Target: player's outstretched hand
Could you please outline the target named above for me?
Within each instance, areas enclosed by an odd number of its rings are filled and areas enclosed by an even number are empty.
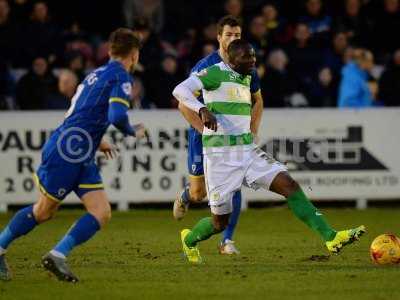
[[[147,130],[146,129],[142,123],[137,124],[133,125],[133,127],[135,131],[135,137],[138,139],[140,139],[148,136]]]
[[[205,107],[204,107],[199,110],[199,114],[202,121],[205,127],[209,128],[210,130],[217,131],[217,120],[215,116]]]
[[[107,160],[115,158],[117,155],[119,150],[115,145],[111,144],[104,140],[102,140],[99,147],[99,151],[104,152],[102,153],[106,156]]]

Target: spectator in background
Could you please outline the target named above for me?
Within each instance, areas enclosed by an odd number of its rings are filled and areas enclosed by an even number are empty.
[[[40,56],[45,58],[52,64],[56,59],[57,51],[60,51],[60,41],[57,36],[59,36],[56,25],[50,21],[47,4],[43,1],[39,1],[34,4],[30,20],[24,33],[25,35],[24,45],[30,45],[24,47],[26,58],[28,59],[27,63],[31,62],[33,58]]]
[[[231,15],[238,19],[242,24],[244,24],[243,13],[243,2],[240,0],[226,0],[224,6],[224,15]]]
[[[64,66],[69,63],[70,58],[71,54],[76,59],[82,59],[82,63],[87,64],[82,67],[87,68],[95,68],[94,64],[95,56],[93,47],[90,43],[93,38],[89,36],[86,32],[82,30],[80,25],[78,21],[73,21],[70,26],[63,34],[63,49],[67,54],[64,61],[62,63]],[[79,79],[81,79],[80,76],[82,74],[78,74]],[[81,57],[79,58],[77,57],[78,53]]]
[[[38,57],[33,61],[31,70],[21,78],[16,87],[16,100],[18,105],[21,110],[40,110],[45,108],[45,102],[49,94],[56,90],[57,83],[57,79],[49,69],[48,62],[43,57]]]
[[[356,48],[354,48],[350,46],[348,47],[344,50],[343,59],[343,65],[344,65],[350,62],[353,58],[353,53],[355,49]]]
[[[215,43],[207,43],[203,45],[202,53],[202,57],[205,57],[209,55],[217,50],[217,46],[216,48]]]
[[[379,56],[379,61],[387,61],[389,55],[395,51],[396,49],[400,48],[400,38],[398,38],[398,33],[400,26],[400,5],[399,0],[384,0],[384,10],[378,18],[375,25],[376,27],[374,43],[375,51]]]
[[[204,45],[213,44],[214,44],[216,48],[218,44],[217,39],[218,32],[217,31],[217,24],[213,21],[215,20],[212,20],[204,26],[202,27],[201,32],[197,41],[193,48],[194,51],[193,51],[191,59],[191,68],[195,63],[197,61],[203,57],[203,49]]]
[[[139,70],[143,70],[157,66],[160,64],[163,54],[163,50],[159,36],[154,32],[151,29],[150,25],[147,20],[143,18],[136,19],[134,26],[134,30],[139,36],[141,40],[142,45],[141,52],[139,59]]]
[[[205,26],[204,26],[202,34],[203,43],[215,43],[217,40],[218,31],[217,30],[217,24],[213,21],[211,22],[210,22]]]
[[[102,65],[107,63],[109,59],[109,45],[108,41],[105,41],[98,45],[97,50],[96,48],[95,60],[97,64],[98,65]]]
[[[322,56],[319,49],[314,46],[311,39],[311,34],[307,24],[299,23],[296,27],[294,36],[294,40],[288,48],[288,53],[290,60],[290,69],[293,74],[298,82],[301,90],[304,91],[308,90],[321,64]]]
[[[341,70],[344,64],[344,60],[345,52],[348,47],[348,39],[346,34],[342,32],[337,32],[333,37],[332,43],[332,47],[325,50],[324,57],[324,65],[330,68],[331,72],[332,70],[333,80],[337,83],[341,75]]]
[[[6,0],[0,0],[0,62],[7,62],[9,63],[15,61],[18,56],[16,52],[17,50],[17,32],[15,24],[11,21],[10,14],[10,6]]]
[[[293,29],[288,25],[287,20],[279,16],[279,12],[277,6],[272,3],[266,3],[262,8],[262,16],[263,16],[269,37],[270,42],[272,45],[272,47],[278,45],[286,45],[291,39],[293,35]]]
[[[295,91],[295,87],[296,85],[295,80],[288,70],[287,67],[289,62],[286,53],[280,49],[276,49],[271,52],[268,58],[264,76],[261,79],[261,91],[263,96],[264,102],[264,107],[282,107],[289,106],[290,102],[289,98]]]
[[[196,41],[197,34],[196,30],[192,28],[188,28],[178,43],[176,47],[178,55],[181,58],[186,58],[190,57],[191,53],[193,50],[194,45]]]
[[[14,0],[12,3],[12,14],[14,19],[18,22],[22,23],[26,21],[29,17],[30,13],[29,9],[29,5],[28,0]]]
[[[84,58],[80,52],[78,51],[73,51],[66,54],[66,68],[67,68],[73,72],[74,72],[78,79],[78,82],[82,82],[86,76],[85,71],[85,63]]]
[[[178,83],[182,80],[182,76],[178,73],[178,67],[176,57],[171,55],[165,55],[160,65],[153,69],[148,69],[145,73],[143,78],[145,87],[146,94],[149,100],[154,103],[157,108],[172,108],[177,106],[176,99],[172,96],[171,92]]]
[[[10,71],[6,63],[0,61],[0,110],[13,109],[15,108],[15,104],[13,96],[15,87],[15,82],[13,77],[10,73]]]
[[[257,58],[258,59],[264,61],[267,53],[268,40],[267,37],[267,28],[265,25],[265,21],[263,17],[264,16],[259,15],[254,17],[251,21],[249,28],[249,33],[248,40],[255,50]]]
[[[400,49],[397,49],[393,55],[393,57],[389,64],[388,64],[379,81],[379,95],[378,99],[386,106],[400,106]]]
[[[307,24],[311,34],[316,41],[321,45],[325,45],[329,39],[329,35],[331,30],[332,24],[332,18],[329,16],[323,13],[322,0],[306,0],[306,14],[300,17],[299,22]]]
[[[67,44],[76,41],[86,41],[90,40],[90,37],[87,32],[83,31],[80,24],[77,20],[73,20],[75,21],[72,21],[69,27],[64,31],[63,36],[63,41],[67,43]]]
[[[148,23],[151,28],[155,33],[159,34],[164,24],[164,4],[163,0],[123,0],[123,13],[125,18],[125,22],[126,26],[130,28],[134,27],[135,23],[135,19],[140,18],[146,19]]]
[[[145,96],[145,92],[144,88],[143,83],[140,78],[136,77],[134,81],[131,96],[131,100],[132,108],[135,109],[146,109],[155,108],[154,104],[150,103]]]
[[[336,32],[342,32],[346,34],[347,38],[351,41],[353,45],[360,47],[366,47],[368,44],[368,37],[370,33],[370,24],[365,16],[361,12],[361,0],[345,0],[345,9],[344,14],[339,15],[336,19],[334,28]]]
[[[328,67],[323,67],[319,72],[317,78],[313,81],[309,92],[307,96],[309,106],[314,107],[336,107],[337,99],[337,85],[334,79],[331,69]]]
[[[341,108],[358,108],[369,107],[373,105],[373,94],[370,89],[368,82],[369,76],[369,72],[374,65],[374,60],[373,55],[370,51],[363,49],[355,49],[353,52],[353,60],[346,64],[342,71],[342,78],[339,89],[339,93],[338,106]]]
[[[78,78],[75,73],[69,70],[64,70],[60,72],[58,80],[58,90],[54,93],[49,94],[46,100],[45,109],[54,110],[64,110],[68,109],[71,103],[71,100],[75,93],[78,83]]]

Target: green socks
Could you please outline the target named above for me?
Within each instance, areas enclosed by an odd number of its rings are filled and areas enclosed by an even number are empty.
[[[202,219],[194,226],[194,227],[190,233],[186,236],[185,241],[185,242],[188,247],[192,247],[196,246],[197,243],[201,241],[206,240],[216,233],[218,233],[214,228],[211,217],[207,217]]]
[[[325,241],[330,241],[335,237],[336,231],[330,227],[321,214],[312,204],[302,190],[300,189],[287,198],[289,208],[290,208],[296,217],[297,217],[311,228],[319,233]],[[185,242],[188,247],[195,247],[199,241],[206,240],[218,232],[214,228],[211,217],[207,217],[200,220],[186,237]]]
[[[294,215],[314,230],[318,232],[325,241],[333,240],[336,234],[336,231],[330,227],[323,217],[321,213],[317,210],[309,200],[301,189],[290,195],[287,199],[289,208],[291,209]]]

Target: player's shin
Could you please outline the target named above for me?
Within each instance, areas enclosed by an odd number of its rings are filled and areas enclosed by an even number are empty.
[[[94,236],[96,232],[100,229],[100,224],[96,218],[90,213],[87,213],[79,219],[67,233],[63,238],[54,248],[50,253],[54,255],[60,257],[67,257],[73,248],[87,241]]]
[[[300,189],[290,195],[289,195],[287,199],[289,208],[291,209],[294,214],[298,218],[311,228],[319,233],[322,238],[327,242],[335,238],[336,232],[327,222],[324,218],[322,214],[316,208],[307,197],[301,189]]]
[[[198,242],[209,239],[211,236],[220,232],[216,229],[214,227],[211,217],[207,217],[200,220],[186,237],[185,242],[188,247],[194,247],[196,246]]]
[[[3,230],[0,234],[0,255],[3,254],[11,243],[13,241],[19,237],[25,235],[35,228],[36,225],[38,224],[34,216],[33,211],[33,205],[31,205],[22,209],[15,214],[8,224]]]
[[[229,222],[226,229],[224,230],[223,234],[222,243],[225,243],[226,240],[233,240],[233,236],[241,211],[241,203],[242,199],[241,195],[241,191],[238,191],[234,193],[232,201],[233,208],[232,213],[230,217]]]

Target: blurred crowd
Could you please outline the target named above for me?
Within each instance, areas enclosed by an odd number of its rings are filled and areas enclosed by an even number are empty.
[[[238,18],[243,24],[243,36],[254,46],[257,56],[257,66],[265,107],[347,107],[400,106],[400,39],[398,33],[400,29],[400,0],[245,0],[208,1],[180,0],[126,0],[104,1],[86,0],[52,1],[0,0],[0,110],[66,109],[79,83],[87,73],[108,60],[107,36],[117,26],[126,26],[132,28],[141,36],[143,43],[139,65],[135,72],[135,82],[132,95],[132,106],[139,109],[158,108],[175,108],[177,104],[171,93],[174,86],[187,76],[195,62],[218,48],[216,23],[220,17],[229,14]]]

